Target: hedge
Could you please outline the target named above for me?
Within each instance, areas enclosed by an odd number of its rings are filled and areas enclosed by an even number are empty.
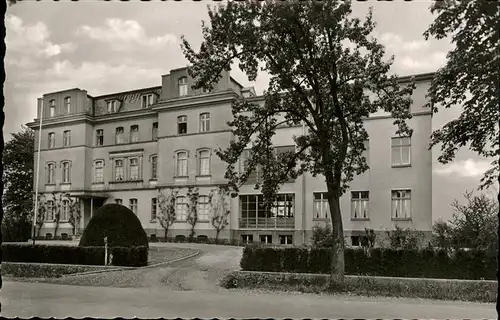
[[[369,255],[365,250],[345,248],[345,274],[352,275],[383,276],[390,277],[431,278],[449,279],[496,280],[497,259],[496,255],[478,251],[458,251],[452,254],[442,250],[427,249],[423,250],[399,250],[376,248],[370,250]],[[249,271],[282,272],[290,272],[320,274],[329,274],[331,262],[331,250],[326,248],[285,248],[245,246],[240,263],[242,270]]]
[[[9,262],[2,262],[2,276],[7,276],[21,278],[58,278],[62,276],[86,272],[96,272],[105,271],[111,268],[112,269],[116,270],[116,267],[98,266],[70,265],[60,264],[43,264],[31,263]]]
[[[58,264],[93,265],[103,265],[105,248],[101,247],[56,246],[48,245],[12,244],[2,244],[2,260],[9,262],[53,263]],[[139,247],[109,247],[107,251],[113,255],[112,265],[121,266],[131,266],[135,267],[146,266],[148,261],[148,248],[144,246]]]
[[[219,284],[226,289],[239,288],[263,289],[311,293],[346,293],[367,296],[381,296],[411,298],[471,301],[492,303],[496,301],[497,281],[442,279],[427,279],[390,277],[376,277],[347,275],[343,287],[337,286],[333,287],[329,283],[329,275],[322,274],[292,273],[281,273],[246,271],[234,271],[225,275]]]

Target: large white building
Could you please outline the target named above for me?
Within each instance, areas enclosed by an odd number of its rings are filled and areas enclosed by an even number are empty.
[[[81,227],[86,226],[94,211],[106,203],[117,202],[129,207],[137,214],[149,236],[163,237],[163,230],[156,218],[158,189],[179,188],[180,192],[177,201],[177,220],[171,228],[170,236],[187,236],[190,228],[186,221],[186,191],[189,186],[197,186],[201,196],[199,202],[199,220],[195,228],[197,236],[215,237],[215,230],[211,225],[206,202],[209,191],[225,182],[224,175],[226,166],[214,153],[215,148],[228,146],[232,134],[227,124],[231,117],[231,101],[239,96],[262,102],[263,98],[255,95],[253,88],[245,88],[226,73],[212,91],[191,90],[193,82],[183,67],[163,76],[161,86],[94,97],[78,88],[45,94],[38,101],[38,116],[29,126],[35,130],[35,142],[39,139],[39,123],[42,116],[40,180],[39,191],[50,199],[52,193],[68,193],[81,199],[82,216]],[[347,244],[357,245],[366,228],[372,228],[381,236],[396,225],[430,233],[432,224],[432,156],[428,146],[431,129],[431,111],[425,108],[425,96],[432,74],[415,75],[417,87],[413,94],[412,119],[407,122],[414,131],[412,138],[400,138],[395,135],[396,128],[390,115],[384,113],[374,114],[364,121],[369,136],[367,156],[370,169],[353,181],[350,190],[340,199]],[[282,186],[277,205],[270,217],[258,206],[263,200],[252,179],[243,186],[238,197],[230,199],[231,212],[228,225],[220,237],[287,244],[309,242],[313,226],[325,224],[329,219],[325,196],[326,185],[323,177],[306,174]],[[303,127],[279,128],[272,144],[279,149],[294,148],[293,135],[302,135]],[[49,209],[41,235],[54,234],[53,213]],[[67,221],[67,211],[63,208],[58,234],[71,233],[71,226]],[[401,83],[409,82],[410,77],[400,78]]]

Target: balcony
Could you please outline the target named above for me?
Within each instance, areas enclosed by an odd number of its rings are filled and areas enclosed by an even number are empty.
[[[282,217],[274,218],[268,218],[261,217],[257,218],[239,218],[239,228],[242,229],[295,229],[295,222],[293,217],[289,218],[280,218]]]

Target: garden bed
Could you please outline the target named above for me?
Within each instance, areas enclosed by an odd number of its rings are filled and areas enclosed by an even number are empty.
[[[221,286],[229,289],[234,288],[265,289],[283,291],[295,291],[311,293],[343,293],[367,296],[381,296],[413,298],[471,301],[492,303],[496,301],[497,281],[412,278],[361,276],[345,276],[345,282],[343,287],[329,287],[329,275],[325,274],[288,273],[244,271],[234,271],[227,275],[221,282]]]

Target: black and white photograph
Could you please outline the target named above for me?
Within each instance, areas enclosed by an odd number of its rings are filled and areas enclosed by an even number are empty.
[[[2,143],[1,316],[27,318],[151,318],[384,319],[498,319],[500,161],[500,2],[496,0],[389,1],[321,0],[126,1],[82,0],[5,0],[5,40]]]

